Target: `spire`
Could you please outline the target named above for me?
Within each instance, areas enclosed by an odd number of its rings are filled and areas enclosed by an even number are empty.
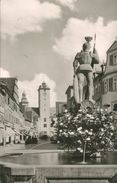
[[[21,100],[22,106],[28,106],[28,102],[25,91],[23,91],[22,95],[22,99]]]

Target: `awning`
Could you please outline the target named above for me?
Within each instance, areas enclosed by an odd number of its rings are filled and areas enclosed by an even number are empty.
[[[14,135],[15,135],[15,133],[11,128],[7,127],[6,130],[7,135],[11,136]]]
[[[16,129],[14,129],[12,130],[16,133],[14,134],[21,135],[21,133]]]

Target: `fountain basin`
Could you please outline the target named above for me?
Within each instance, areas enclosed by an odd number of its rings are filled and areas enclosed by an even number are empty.
[[[0,157],[0,164],[6,163],[10,163],[22,165],[75,165],[82,164],[82,156],[80,156],[77,154],[60,151],[45,151],[39,152],[35,151],[37,152],[29,153],[27,152],[23,154],[21,153],[15,153],[7,154],[7,156]],[[108,151],[110,152],[106,152],[102,157],[94,158],[92,158],[86,157],[86,163],[90,165],[117,165],[117,151]]]

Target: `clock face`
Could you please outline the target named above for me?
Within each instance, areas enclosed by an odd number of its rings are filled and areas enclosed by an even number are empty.
[[[82,101],[81,105],[81,109],[87,111],[85,110],[90,110],[90,112],[93,112],[94,111],[94,107],[95,107],[93,103],[92,102],[88,100],[83,100],[85,101]]]

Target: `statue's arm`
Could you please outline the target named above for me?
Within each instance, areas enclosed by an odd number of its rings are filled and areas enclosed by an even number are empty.
[[[79,57],[80,57],[79,53],[77,53],[74,59],[73,65],[74,69],[74,73],[75,73],[79,65]]]

